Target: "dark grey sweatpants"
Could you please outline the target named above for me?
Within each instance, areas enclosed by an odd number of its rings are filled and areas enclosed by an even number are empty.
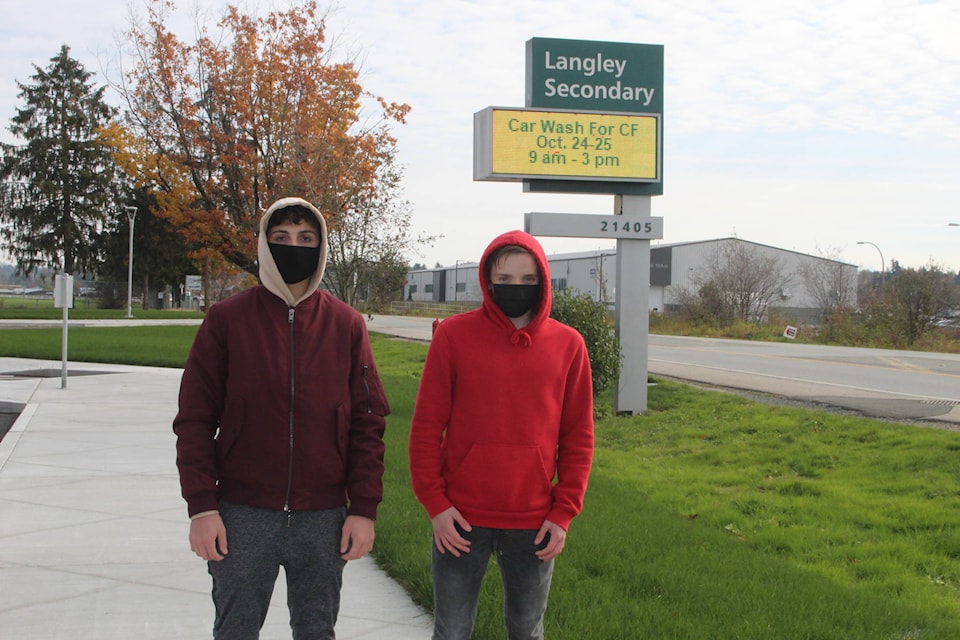
[[[227,533],[228,553],[223,561],[207,563],[213,582],[212,594],[216,612],[213,631],[215,640],[256,640],[263,625],[280,567],[285,569],[291,626],[294,640],[335,640],[334,628],[339,609],[344,561],[340,556],[339,544],[345,513],[343,508],[330,510],[294,512],[289,519],[285,512],[221,502],[220,511]]]

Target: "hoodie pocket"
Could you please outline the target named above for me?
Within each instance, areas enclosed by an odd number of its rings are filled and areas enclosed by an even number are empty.
[[[544,464],[540,448],[534,445],[519,445],[476,443],[470,449],[460,465],[450,474],[447,484],[448,497],[455,505],[492,512],[517,513],[529,513],[549,508],[552,483]]]

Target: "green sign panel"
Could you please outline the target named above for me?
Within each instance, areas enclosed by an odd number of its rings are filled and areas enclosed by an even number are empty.
[[[661,114],[663,110],[663,71],[664,49],[662,45],[636,44],[540,38],[533,38],[527,42],[526,106],[536,108],[555,108],[612,112],[649,113]]]
[[[659,45],[590,41],[544,38],[531,38],[526,45],[526,107],[530,108],[656,115],[660,123],[658,147],[662,150],[662,135],[664,48]],[[659,195],[663,193],[662,180],[654,183],[620,183],[614,186],[608,183],[580,181],[575,183],[533,179],[524,181],[526,191],[537,192],[614,193],[636,195]],[[662,168],[662,158],[657,162]]]

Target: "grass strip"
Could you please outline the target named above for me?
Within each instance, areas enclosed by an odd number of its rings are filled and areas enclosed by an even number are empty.
[[[176,368],[183,367],[199,326],[172,325],[168,326],[130,326],[105,328],[95,327],[73,327],[68,330],[67,358],[69,362],[95,362]],[[62,357],[62,329],[0,329],[0,356],[60,361]]]

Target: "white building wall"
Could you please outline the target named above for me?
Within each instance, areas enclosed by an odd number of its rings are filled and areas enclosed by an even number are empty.
[[[750,251],[755,251],[764,256],[771,256],[779,262],[786,279],[786,283],[779,299],[772,302],[770,306],[776,308],[801,309],[818,309],[818,302],[808,292],[800,272],[802,265],[818,262],[825,262],[840,266],[848,283],[849,291],[856,293],[857,267],[827,259],[733,238],[678,245],[672,246],[672,272],[671,285],[665,288],[663,293],[665,305],[675,304],[683,289],[694,293],[697,287],[696,282],[707,278],[709,274],[705,272],[714,254],[724,243],[739,242],[748,243]]]
[[[446,301],[450,302],[463,301],[481,301],[478,268],[477,263],[461,263],[452,268],[447,270],[448,276],[447,296]]]
[[[683,291],[695,292],[697,288],[695,283],[698,277],[704,277],[704,266],[719,245],[720,241],[705,241],[705,242],[687,245],[672,246],[671,279],[671,285],[662,288],[662,310],[668,305],[676,304],[679,297]]]
[[[594,252],[556,255],[547,257],[551,273],[551,280],[561,285],[565,288],[588,294],[595,300],[604,299],[610,301],[614,301],[614,276],[616,260],[615,252],[602,251]]]
[[[433,301],[432,287],[426,285],[432,285],[434,278],[434,270],[419,270],[409,272],[407,278],[407,282],[404,287],[403,295],[405,300],[410,301],[422,302]]]
[[[651,312],[655,310],[661,313],[664,309],[664,287],[657,287],[651,286],[649,293],[649,299],[648,301]]]

